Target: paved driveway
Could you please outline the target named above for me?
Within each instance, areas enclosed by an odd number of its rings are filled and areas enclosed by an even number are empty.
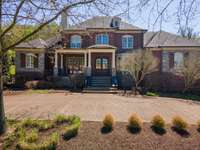
[[[146,121],[150,121],[153,115],[160,114],[169,122],[172,116],[176,115],[180,115],[184,117],[189,121],[195,123],[200,117],[200,104],[190,102],[186,102],[182,100],[175,99],[169,98],[135,98],[125,97],[117,95],[107,94],[79,94],[75,93],[71,94],[59,93],[55,93],[53,94],[27,94],[11,96],[5,96],[5,101],[6,115],[9,117],[21,119],[26,117],[43,118],[51,118],[57,114],[64,114],[68,115],[75,114],[80,116],[84,120],[100,121],[106,113],[112,113],[118,121],[127,121],[128,116],[132,113],[138,113]]]

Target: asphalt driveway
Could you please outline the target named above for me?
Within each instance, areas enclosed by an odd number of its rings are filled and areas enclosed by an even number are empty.
[[[44,119],[52,118],[57,114],[63,114],[70,115],[75,114],[81,117],[82,120],[101,121],[106,113],[112,113],[117,121],[127,121],[128,116],[132,113],[137,113],[146,121],[150,121],[153,115],[160,114],[165,118],[167,122],[171,122],[171,117],[175,115],[180,115],[192,123],[196,123],[197,120],[200,119],[200,103],[186,102],[184,100],[169,98],[145,98],[139,97],[135,98],[129,97],[124,97],[119,95],[105,94],[95,94],[67,93],[54,93],[52,94],[24,94],[9,96],[5,96],[5,106],[6,114],[8,118],[14,118],[18,119],[30,117]]]

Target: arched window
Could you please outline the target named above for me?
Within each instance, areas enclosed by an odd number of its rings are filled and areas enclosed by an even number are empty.
[[[96,37],[96,44],[109,44],[109,38],[108,34],[98,34]]]
[[[81,48],[81,36],[77,35],[73,35],[72,37],[71,35],[71,39],[70,46],[72,48]]]
[[[122,38],[122,48],[125,49],[132,49],[134,44],[134,40],[133,36],[129,35],[124,35]]]

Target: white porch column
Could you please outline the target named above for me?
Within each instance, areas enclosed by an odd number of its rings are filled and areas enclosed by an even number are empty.
[[[116,66],[115,60],[116,62],[115,57],[115,52],[112,52],[112,76],[116,76],[116,67],[115,64]]]
[[[85,52],[84,55],[84,66],[86,69],[87,65],[87,52]]]
[[[58,54],[59,53],[55,52],[55,57],[54,70],[54,76],[58,76]]]
[[[61,54],[61,69],[63,69],[63,54]]]
[[[88,63],[87,72],[87,76],[91,76],[91,51],[88,51]]]

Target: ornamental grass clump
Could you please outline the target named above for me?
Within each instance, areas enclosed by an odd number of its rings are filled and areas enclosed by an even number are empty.
[[[198,120],[197,123],[197,129],[200,133],[200,120]]]
[[[128,127],[129,131],[133,132],[131,133],[136,133],[140,131],[141,130],[143,125],[143,121],[140,117],[140,116],[136,114],[133,114],[129,117],[128,122]]]
[[[63,115],[57,115],[54,120],[54,122],[57,124],[61,124],[66,123],[70,120],[69,119],[67,116]]]
[[[152,128],[154,131],[155,132],[159,134],[164,134],[166,132],[165,128],[166,124],[165,121],[162,116],[158,115],[156,115],[152,118],[151,122],[152,126]]]
[[[179,116],[175,116],[174,118],[173,116],[172,122],[173,128],[177,130],[182,131],[186,130],[188,126],[188,124],[183,118]]]
[[[69,119],[71,123],[72,124],[64,129],[65,130],[63,134],[63,138],[66,140],[68,140],[74,137],[78,134],[78,131],[80,127],[81,121],[79,117],[75,116],[71,116]]]
[[[114,116],[113,118],[112,114],[107,114],[104,119],[103,122],[103,128],[104,128],[108,130],[112,130],[114,127],[115,121],[114,120]]]

